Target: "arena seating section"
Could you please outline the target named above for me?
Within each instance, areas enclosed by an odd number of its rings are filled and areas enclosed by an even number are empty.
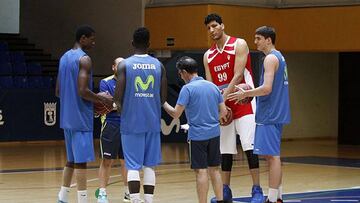
[[[29,43],[27,39],[22,37],[18,34],[0,34],[0,89],[27,88],[54,88],[56,81],[56,74],[59,61],[51,59],[51,55],[47,54],[46,55],[42,49],[37,49],[34,44]]]

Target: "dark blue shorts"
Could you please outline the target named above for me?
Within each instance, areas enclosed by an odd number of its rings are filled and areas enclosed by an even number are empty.
[[[101,131],[100,140],[100,154],[101,158],[110,159],[118,159],[116,158],[124,159],[124,157],[122,147],[120,129],[120,125],[115,123],[109,122],[105,122],[102,127]]]
[[[192,169],[205,169],[209,167],[215,167],[220,165],[220,136],[218,136],[207,140],[197,141],[191,140],[189,146],[191,166]]]

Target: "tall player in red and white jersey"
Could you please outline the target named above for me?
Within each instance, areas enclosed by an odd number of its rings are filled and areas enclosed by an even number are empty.
[[[234,91],[236,85],[240,83],[246,83],[254,88],[249,50],[245,40],[227,35],[224,31],[224,25],[220,16],[213,13],[205,17],[205,23],[209,34],[214,43],[208,51],[204,55],[203,59],[206,75],[206,79],[216,84],[223,93],[224,101],[228,94]],[[259,163],[258,156],[253,153],[253,147],[255,131],[255,111],[256,107],[255,98],[251,103],[243,104],[236,104],[230,101],[226,101],[226,105],[232,109],[234,121],[226,126],[221,126],[220,149],[222,156],[222,177],[224,185],[223,190],[224,200],[232,201],[232,193],[230,187],[230,180],[233,161],[233,155],[237,154],[236,139],[237,134],[239,134],[243,151],[246,153],[249,167],[253,182],[251,203],[262,203],[264,199],[259,179]]]

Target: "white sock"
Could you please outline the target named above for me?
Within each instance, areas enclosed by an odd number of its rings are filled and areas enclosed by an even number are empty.
[[[106,194],[106,188],[99,188],[99,194]]]
[[[130,194],[130,197],[131,203],[140,203],[141,201],[140,197],[140,193],[132,193],[134,194]]]
[[[277,189],[269,188],[268,198],[270,202],[276,202],[277,200],[278,191]]]
[[[76,192],[78,193],[78,203],[88,203],[87,200],[87,190],[84,190]]]
[[[153,194],[144,194],[144,199],[145,203],[152,203],[153,201]]]
[[[68,198],[70,191],[70,187],[67,187],[61,186],[61,188],[58,194],[59,201],[60,200],[64,202],[68,202]]]
[[[282,199],[282,195],[283,193],[282,189],[282,185],[280,185],[278,190],[278,194],[277,198],[280,199]]]

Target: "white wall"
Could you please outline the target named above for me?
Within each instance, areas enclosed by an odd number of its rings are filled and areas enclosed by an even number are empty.
[[[19,33],[19,24],[20,8],[20,0],[0,0],[0,33]]]

